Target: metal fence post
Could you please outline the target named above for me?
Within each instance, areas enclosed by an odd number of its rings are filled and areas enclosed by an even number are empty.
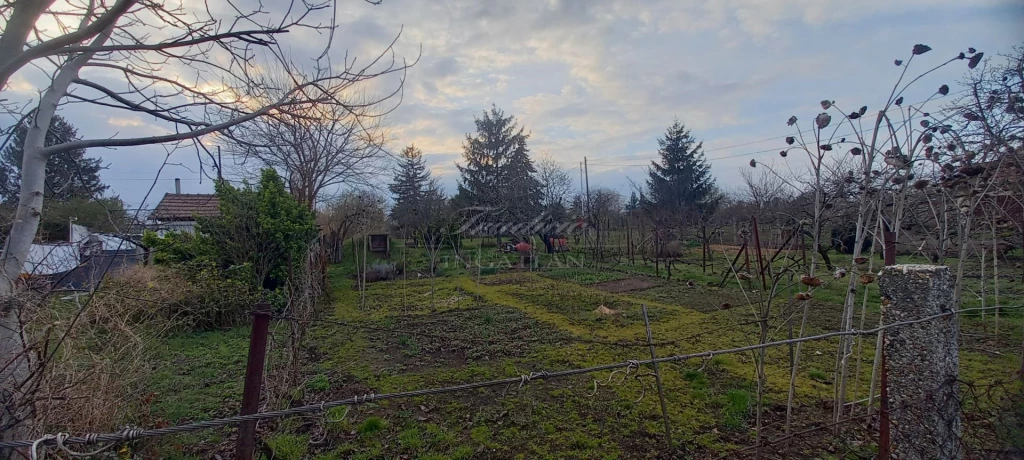
[[[269,303],[257,303],[253,313],[253,319],[240,415],[249,415],[258,413],[265,362],[271,309]],[[254,455],[254,448],[256,421],[244,421],[239,424],[236,452],[237,459],[250,460]]]

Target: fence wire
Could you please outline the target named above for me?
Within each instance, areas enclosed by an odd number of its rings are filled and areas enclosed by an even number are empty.
[[[116,433],[96,433],[79,436],[71,436],[65,433],[44,436],[38,439],[0,442],[0,449],[30,448],[33,456],[37,449],[56,446],[66,450],[69,445],[87,445],[105,443],[119,443],[149,438],[183,433],[237,424],[241,422],[266,420],[290,416],[323,412],[334,407],[359,405],[379,401],[444,394],[496,387],[505,387],[505,392],[514,386],[521,388],[534,381],[562,378],[589,373],[622,369],[636,369],[640,366],[683,361],[702,358],[709,359],[717,355],[732,354],[804,342],[825,340],[836,337],[874,335],[884,330],[931,321],[950,316],[996,308],[1009,309],[1024,308],[1024,305],[1011,307],[984,307],[945,312],[916,319],[892,323],[866,330],[837,331],[797,338],[731,348],[676,355],[644,360],[630,360],[588,367],[557,371],[539,371],[502,379],[469,383],[444,387],[383,394],[370,393],[339,400],[316,403],[287,409],[221,418],[162,428],[150,429],[129,428]],[[772,444],[765,444],[754,449],[759,451]]]

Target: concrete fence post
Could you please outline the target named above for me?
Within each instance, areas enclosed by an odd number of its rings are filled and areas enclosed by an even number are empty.
[[[961,427],[958,378],[959,362],[958,354],[959,320],[955,314],[929,321],[886,329],[883,340],[883,350],[886,360],[884,384],[888,399],[891,445],[889,454],[898,459],[960,459],[964,456],[960,445]],[[879,279],[880,291],[883,299],[882,318],[885,325],[951,312],[953,308],[953,279],[948,267],[927,265],[895,265],[884,268]]]

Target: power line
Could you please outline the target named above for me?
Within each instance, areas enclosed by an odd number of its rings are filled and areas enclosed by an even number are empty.
[[[650,364],[682,361],[699,358],[711,358],[718,355],[739,353],[772,347],[845,336],[861,336],[872,335],[891,328],[921,323],[962,313],[1000,308],[1007,309],[1024,308],[1020,306],[997,306],[963,309],[889,324],[866,330],[837,331],[804,337],[724,349],[641,360],[633,360],[553,372],[543,371],[533,372],[515,377],[436,388],[415,390],[377,395],[373,393],[332,401],[326,401],[303,406],[254,414],[235,416],[155,429],[127,429],[118,433],[88,434],[84,436],[72,437],[64,433],[48,435],[36,440],[0,441],[0,449],[29,447],[34,450],[40,445],[49,446],[122,442],[201,430],[236,424],[247,421],[256,421],[317,412],[336,407],[357,405],[377,401],[434,395],[500,386],[510,387],[516,384],[520,388],[533,381],[561,378],[590,373],[625,368],[635,368]]]
[[[738,147],[747,146],[770,141],[782,139],[792,136],[816,132],[814,127],[794,133],[743,143],[703,150],[704,153],[726,150]],[[647,162],[660,160],[660,157],[644,158],[634,158],[623,159],[619,161],[642,161],[646,164],[591,163],[596,166],[625,167],[647,166]],[[714,158],[708,158],[708,161],[716,161],[772,152],[779,150],[777,149],[768,149],[764,150]],[[929,99],[932,101],[948,97],[967,92],[967,90],[962,90],[958,92]],[[598,161],[603,160],[627,157],[624,155],[616,156],[598,158]],[[874,127],[858,132],[864,134],[874,132]],[[928,100],[904,105],[904,107],[908,107],[930,101]],[[853,132],[842,135],[832,137],[848,137],[859,133]],[[888,111],[894,111],[897,107],[892,107]]]

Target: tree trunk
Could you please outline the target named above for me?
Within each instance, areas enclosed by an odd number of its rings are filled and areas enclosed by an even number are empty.
[[[994,332],[997,337],[999,333],[999,282],[998,261],[999,257],[998,244],[995,225],[992,225],[993,249],[992,259],[993,263],[993,306],[996,307],[994,311]]]
[[[0,439],[9,440],[27,437],[32,420],[29,407],[18,407],[26,403],[28,395],[20,394],[20,388],[31,387],[23,384],[31,375],[32,364],[30,355],[26,351],[25,329],[18,315],[19,306],[15,294],[15,284],[19,278],[38,228],[42,209],[47,158],[43,151],[45,144],[45,137],[58,104],[64,97],[70,84],[84,64],[92,57],[92,53],[83,53],[66,64],[59,70],[50,87],[41,98],[32,122],[28,129],[25,141],[18,208],[6,244],[0,257],[0,354],[0,395],[5,404],[0,410]],[[95,46],[102,45],[110,35],[109,27],[90,44]],[[11,454],[0,452],[0,459]]]

